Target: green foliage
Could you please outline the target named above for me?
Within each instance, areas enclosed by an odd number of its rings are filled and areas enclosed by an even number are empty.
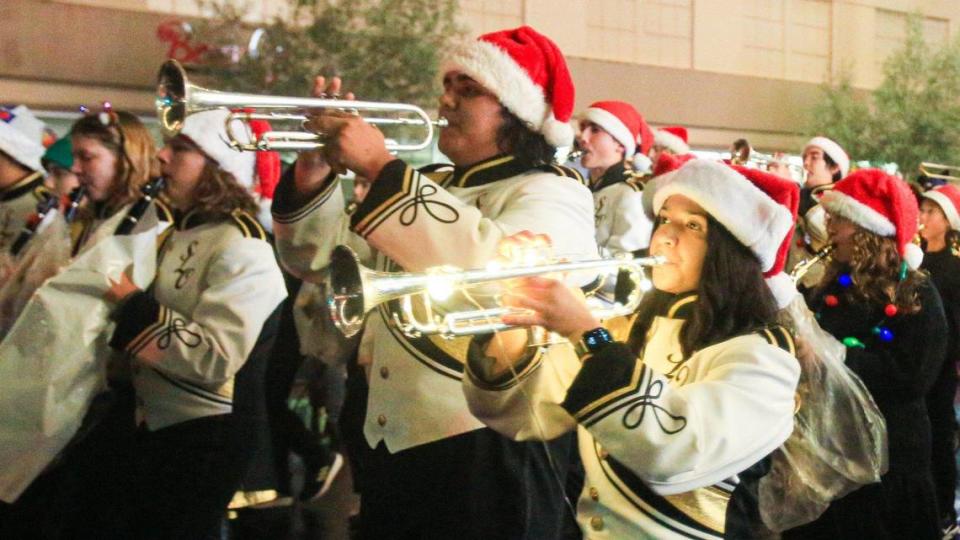
[[[345,90],[353,91],[359,99],[411,103],[429,107],[434,105],[438,90],[436,79],[441,52],[462,33],[455,21],[456,0],[285,0],[286,14],[261,26],[264,36],[254,52],[248,46],[251,34],[257,29],[242,21],[245,10],[221,0],[201,0],[204,6],[213,10],[215,17],[201,24],[197,32],[197,40],[213,45],[214,54],[208,55],[204,67],[210,86],[218,89],[266,94],[298,96],[308,93],[315,75],[343,77]]]
[[[834,139],[845,148],[854,160],[897,163],[901,171],[913,176],[920,162],[929,161],[950,164],[960,164],[960,37],[938,50],[933,50],[924,42],[920,20],[914,16],[909,22],[907,38],[903,48],[893,54],[884,62],[884,80],[872,93],[856,92],[850,83],[849,72],[845,72],[835,85],[825,87],[823,100],[814,108],[810,134],[822,134]]]

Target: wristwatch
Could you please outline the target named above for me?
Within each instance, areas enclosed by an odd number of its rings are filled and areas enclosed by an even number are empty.
[[[592,354],[597,352],[614,341],[613,337],[607,329],[601,326],[583,333],[581,339],[574,344],[574,348],[578,356],[582,357],[587,354]]]

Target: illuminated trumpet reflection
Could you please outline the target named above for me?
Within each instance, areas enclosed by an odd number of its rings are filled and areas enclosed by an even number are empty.
[[[472,309],[442,313],[435,311],[434,304],[449,299],[453,294],[473,287],[517,278],[583,271],[605,274],[621,271],[635,284],[624,301],[605,306],[596,306],[591,310],[597,318],[603,319],[630,314],[635,311],[643,295],[652,285],[643,273],[645,267],[662,264],[666,261],[660,257],[598,259],[505,267],[494,264],[485,269],[463,270],[451,267],[437,267],[421,273],[379,272],[362,266],[353,250],[345,246],[338,246],[332,251],[327,287],[330,316],[338,329],[346,336],[353,336],[362,328],[365,314],[387,301],[399,300],[400,310],[391,314],[393,323],[408,336],[438,335],[448,338],[489,333],[512,328],[502,321],[501,316],[518,311],[513,308]],[[421,300],[422,311],[418,316],[414,308],[414,297]]]

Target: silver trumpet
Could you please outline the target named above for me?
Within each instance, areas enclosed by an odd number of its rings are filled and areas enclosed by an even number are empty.
[[[227,121],[228,144],[235,149],[244,151],[285,150],[296,151],[313,150],[324,146],[325,135],[302,130],[294,131],[269,131],[257,137],[250,137],[251,142],[241,141],[234,136],[231,126],[236,119],[248,125],[250,120],[265,120],[279,122],[297,122],[301,128],[307,119],[306,112],[313,109],[327,109],[360,115],[367,123],[379,126],[423,127],[423,137],[403,144],[391,138],[387,138],[387,149],[396,152],[421,150],[431,145],[435,127],[446,127],[447,119],[432,120],[422,108],[409,104],[275,96],[215,91],[188,82],[184,68],[175,60],[167,60],[160,68],[157,79],[156,111],[164,137],[172,137],[179,133],[187,116],[198,112],[223,108],[232,111]]]
[[[432,299],[442,300],[454,293],[474,286],[518,278],[573,271],[609,271],[626,270],[635,285],[625,302],[591,310],[597,318],[604,319],[629,314],[636,310],[645,291],[653,286],[643,274],[643,268],[666,263],[662,256],[634,258],[597,259],[502,268],[462,270],[445,267],[434,268],[421,273],[395,273],[374,271],[361,265],[355,253],[348,246],[336,246],[331,254],[327,284],[329,313],[336,327],[347,337],[353,336],[362,328],[365,314],[387,301],[400,299],[400,313],[395,311],[390,315],[398,328],[408,336],[439,335],[446,338],[489,333],[512,328],[500,318],[505,314],[524,311],[511,308],[492,308],[450,312],[442,314],[434,312]],[[419,317],[414,312],[414,296],[422,297],[425,314]]]

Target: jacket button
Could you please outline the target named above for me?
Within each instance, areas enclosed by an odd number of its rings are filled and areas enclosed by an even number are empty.
[[[380,375],[383,379],[387,379],[389,376],[389,371],[388,367],[385,366],[380,368]]]
[[[590,487],[589,490],[589,494],[590,498],[594,501],[598,501],[599,499],[599,491],[594,487]]]
[[[377,419],[377,423],[382,427],[387,423],[387,419],[385,415],[381,414],[382,415],[379,415]]]
[[[590,524],[591,528],[596,531],[599,531],[603,529],[604,525],[602,517],[598,516],[591,517]]]

